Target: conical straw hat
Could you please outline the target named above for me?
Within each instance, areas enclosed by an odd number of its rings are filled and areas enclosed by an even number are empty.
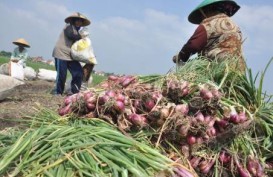
[[[222,9],[228,16],[232,16],[238,11],[240,7],[235,1],[231,0],[205,0],[200,4],[192,11],[188,17],[188,19],[191,23],[196,24],[200,24],[203,18],[203,16],[201,13],[200,9],[201,9],[207,6],[214,4],[222,8]]]
[[[22,45],[29,48],[30,46],[26,40],[22,38],[21,38],[17,39],[17,40],[13,42],[13,44],[18,45]]]
[[[86,19],[88,18],[86,17],[80,13],[78,12],[76,12],[72,14],[65,19],[66,24],[67,23],[71,23],[73,19],[78,18],[82,19],[83,21],[83,25],[81,26],[87,26],[91,23],[90,20]]]

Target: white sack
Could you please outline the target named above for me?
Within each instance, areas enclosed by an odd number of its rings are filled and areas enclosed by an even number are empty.
[[[29,67],[25,67],[24,70],[24,75],[26,79],[30,80],[34,80],[35,79],[37,74],[33,68]]]
[[[0,68],[0,74],[9,75],[9,63],[5,63],[1,65]]]
[[[11,96],[15,88],[20,85],[24,84],[24,82],[18,80],[10,76],[0,74],[0,101],[3,100],[9,96]]]
[[[38,76],[37,77],[42,80],[50,81],[54,81],[56,80],[57,72],[55,71],[44,69],[39,69],[38,74]]]
[[[18,63],[12,62],[10,62],[10,76],[17,79],[22,80],[24,80],[24,69],[22,65]]]

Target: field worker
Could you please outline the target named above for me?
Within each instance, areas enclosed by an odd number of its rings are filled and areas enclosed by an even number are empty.
[[[21,65],[25,68],[26,66],[26,61],[28,57],[28,53],[26,48],[29,48],[30,46],[26,40],[22,38],[20,38],[13,42],[13,44],[17,45],[17,46],[12,53],[10,60],[13,62],[15,62]]]
[[[187,62],[190,56],[196,53],[200,56],[204,56],[210,60],[215,60],[222,61],[226,59],[237,59],[239,65],[235,64],[235,66],[242,71],[245,71],[245,62],[242,55],[242,35],[240,30],[238,26],[234,23],[230,17],[234,15],[238,11],[240,7],[235,1],[229,0],[205,0],[190,13],[188,17],[189,22],[194,24],[198,24],[198,26],[194,33],[183,47],[179,53],[173,57],[173,62]]]
[[[81,37],[79,33],[80,28],[84,26],[89,26],[90,22],[85,16],[80,13],[76,12],[66,18],[65,19],[66,24],[67,23],[61,33],[53,51],[53,56],[55,59],[55,66],[57,71],[56,86],[56,93],[54,94],[63,94],[64,91],[67,74],[67,69],[69,70],[72,76],[71,87],[71,91],[74,95],[74,93],[78,93],[81,87],[83,76],[83,70],[81,65],[79,61],[73,61],[70,53],[72,44],[78,40],[82,38]]]

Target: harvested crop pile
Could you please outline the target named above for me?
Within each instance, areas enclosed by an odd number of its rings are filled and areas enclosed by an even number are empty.
[[[170,159],[163,155],[158,151],[145,144],[130,137],[125,136],[114,127],[103,121],[97,119],[87,120],[75,120],[67,121],[67,119],[59,116],[55,113],[44,109],[40,114],[30,119],[30,127],[24,131],[20,130],[10,129],[4,130],[0,132],[1,149],[0,154],[1,158],[0,163],[0,174],[10,176],[56,176],[60,177],[73,176],[115,176],[119,177],[136,176],[147,177],[159,175],[168,176],[179,174],[188,174],[194,177],[194,174],[182,165]]]
[[[133,76],[112,76],[95,88],[66,97],[58,110],[58,114],[51,111],[42,110],[40,115],[30,118],[30,125],[25,125],[26,129],[6,129],[0,132],[0,175],[13,176],[165,176],[188,177],[203,176],[210,177],[219,176],[223,177],[238,176],[243,177],[247,176],[260,177],[273,176],[273,147],[272,143],[273,135],[273,105],[270,101],[271,97],[262,91],[263,79],[265,72],[261,73],[259,84],[257,83],[258,75],[254,77],[249,69],[243,74],[229,68],[229,60],[220,63],[199,58],[188,62],[182,67],[165,75]]]
[[[99,118],[117,126],[124,133],[131,133],[144,132],[149,139],[156,147],[164,149],[173,159],[184,162],[188,160],[197,173],[201,176],[261,176],[272,175],[273,151],[272,141],[273,137],[273,106],[270,102],[271,97],[262,92],[263,72],[260,81],[256,89],[257,76],[253,77],[250,69],[244,73],[240,73],[229,68],[229,60],[219,63],[215,61],[210,62],[201,58],[188,62],[182,67],[163,76],[113,76],[96,88],[67,97],[59,110],[59,114],[68,116],[75,115],[85,118]]]

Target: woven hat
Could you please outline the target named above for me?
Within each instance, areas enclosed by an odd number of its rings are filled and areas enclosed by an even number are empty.
[[[24,39],[22,38],[21,38],[17,39],[17,40],[13,42],[13,44],[18,45],[23,45],[24,47],[28,47],[29,49],[30,46],[28,42]]]
[[[199,24],[202,22],[203,16],[200,10],[201,9],[205,7],[214,4],[212,5],[218,6],[218,10],[219,9],[225,13],[229,16],[233,16],[240,8],[240,7],[235,1],[231,0],[205,0],[197,6],[190,14],[188,17],[188,19],[191,23],[195,24]]]
[[[76,12],[72,14],[66,18],[65,17],[65,21],[66,23],[70,23],[74,20],[72,19],[79,18],[83,20],[83,22],[82,26],[87,26],[91,23],[90,20],[86,19],[88,18],[86,17],[80,13],[78,12]]]

